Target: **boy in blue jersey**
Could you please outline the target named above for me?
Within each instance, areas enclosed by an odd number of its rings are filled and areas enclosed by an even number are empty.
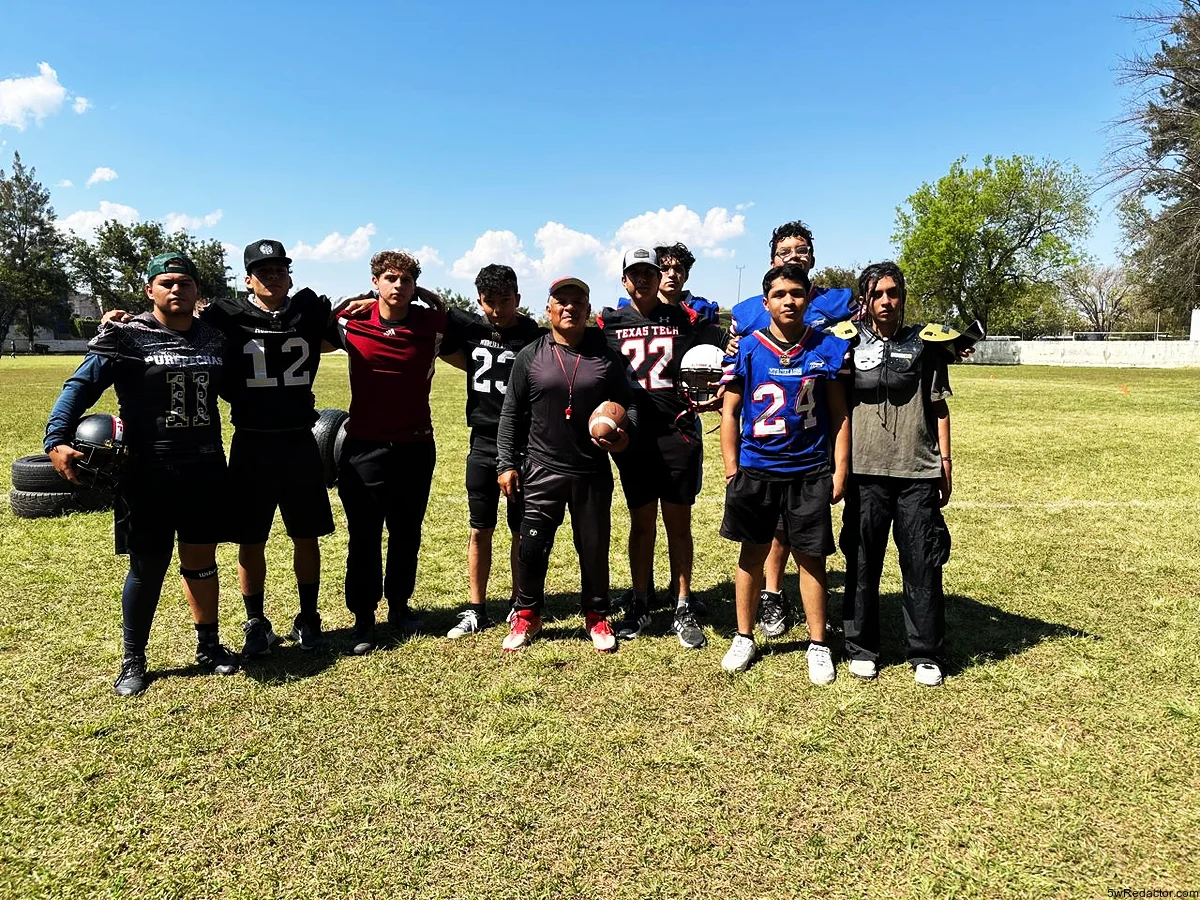
[[[829,684],[836,678],[831,653],[824,641],[826,621],[826,557],[834,552],[830,506],[842,499],[849,469],[850,436],[844,391],[836,379],[843,370],[849,343],[805,325],[804,315],[810,299],[807,272],[801,265],[774,266],[763,279],[764,302],[771,324],[743,337],[721,380],[726,388],[722,413],[721,444],[727,483],[722,536],[741,543],[735,586],[738,633],[721,663],[726,672],[746,671],[757,655],[752,633],[764,576],[763,568],[778,524],[799,567],[801,596],[810,637],[807,658],[809,677],[814,684]]]
[[[796,220],[781,224],[773,231],[770,242],[772,266],[793,265],[803,270],[808,300],[804,312],[804,323],[820,330],[853,316],[859,307],[852,290],[837,288],[829,289],[812,287],[808,275],[816,261],[812,232],[803,221]],[[767,560],[764,586],[760,600],[760,624],[767,637],[780,637],[790,628],[791,611],[782,587],[788,553],[786,542],[777,535]],[[764,296],[760,294],[746,299],[735,305],[731,312],[731,339],[728,352],[733,353],[741,336],[750,334],[770,324],[770,316],[764,303]]]

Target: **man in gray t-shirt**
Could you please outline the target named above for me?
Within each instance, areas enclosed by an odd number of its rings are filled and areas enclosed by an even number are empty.
[[[940,509],[948,502],[952,487],[949,407],[944,400],[951,395],[947,370],[953,352],[922,339],[920,326],[903,326],[905,289],[903,272],[892,262],[870,265],[859,278],[860,300],[866,313],[851,352],[854,384],[850,396],[852,439],[852,473],[846,494],[841,545],[847,561],[844,609],[845,640],[851,675],[869,679],[877,675],[880,644],[879,585],[889,532],[893,526],[904,586],[905,651],[918,683],[933,687],[943,682],[945,617],[941,570],[949,555],[949,533]]]

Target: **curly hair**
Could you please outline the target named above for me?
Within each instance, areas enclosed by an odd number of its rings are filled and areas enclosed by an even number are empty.
[[[696,259],[686,245],[678,242],[672,245],[655,246],[654,250],[661,268],[665,259],[672,259],[683,266],[688,274],[695,263]]]
[[[515,271],[509,266],[501,264],[490,264],[480,269],[475,281],[475,286],[480,297],[493,297],[500,296],[510,293],[515,294],[519,293],[517,277]]]
[[[804,268],[792,263],[787,263],[780,266],[775,266],[768,270],[763,279],[763,297],[769,295],[771,284],[781,278],[795,282],[809,288],[810,284],[808,276]]]
[[[868,265],[859,276],[858,283],[858,291],[859,301],[865,305],[869,300],[869,295],[881,278],[889,277],[893,279],[898,290],[902,305],[906,299],[907,293],[905,278],[899,266],[894,261],[885,261]]]
[[[372,276],[377,277],[389,270],[408,273],[416,282],[421,272],[420,262],[413,256],[407,252],[394,250],[385,250],[377,253],[372,257],[370,263]]]
[[[773,231],[770,241],[771,258],[774,258],[777,245],[781,241],[788,238],[804,238],[808,243],[810,248],[815,251],[812,233],[809,227],[802,220],[795,220],[780,225]]]

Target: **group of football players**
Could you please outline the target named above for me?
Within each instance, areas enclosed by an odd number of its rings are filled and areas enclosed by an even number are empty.
[[[841,544],[847,563],[844,622],[850,673],[866,679],[878,674],[878,587],[889,531],[893,524],[904,578],[905,648],[920,684],[942,683],[944,606],[940,575],[950,547],[941,511],[951,492],[947,365],[954,353],[904,325],[904,275],[891,262],[867,267],[856,290],[812,288],[813,240],[807,225],[791,221],[774,230],[763,294],[735,305],[728,332],[718,325],[716,305],[685,290],[695,258],[683,244],[636,248],[624,254],[622,282],[628,296],[591,319],[590,286],[574,277],[550,285],[544,329],[523,313],[516,275],[507,265],[486,265],[475,279],[481,316],[444,306],[418,285],[420,261],[401,251],[382,251],[371,259],[372,292],[336,307],[307,288],[292,294],[291,261],[278,240],[256,241],[244,250],[247,295],[201,306],[198,271],[184,254],[168,251],[151,260],[145,276],[149,313],[111,312],[51,411],[44,446],[63,478],[95,477],[72,439],[81,416],[112,385],[120,402],[110,444],[128,460],[116,481],[116,551],[130,556],[122,603],[124,657],[114,690],[135,695],[148,686],[146,645],[172,554],[178,544],[179,569],[197,633],[196,663],[227,676],[280,641],[264,609],[265,546],[277,508],[293,543],[299,609],[287,638],[307,650],[328,645],[318,608],[320,538],[335,529],[313,427],[313,386],[322,352],[342,348],[349,358],[351,401],[338,467],[338,490],[348,525],[345,601],[355,620],[349,646],[360,656],[378,647],[376,608],[385,597],[390,631],[404,637],[422,630],[411,604],[436,455],[429,396],[437,358],[466,371],[470,446],[467,462],[469,596],[448,638],[477,634],[492,625],[486,601],[500,497],[506,498],[513,586],[503,651],[518,651],[537,637],[554,534],[570,509],[586,634],[599,652],[645,634],[661,601],[651,582],[658,517],[664,522],[671,573],[665,596],[674,632],[683,648],[703,649],[705,607],[692,595],[692,507],[702,487],[702,413],[719,410],[727,496],[721,535],[741,544],[735,580],[737,632],[721,666],[741,672],[755,660],[754,626],[778,638],[794,618],[781,584],[788,554],[798,563],[810,680],[827,685],[837,672],[827,640],[825,558],[835,552],[830,505],[846,499]],[[218,638],[216,544],[238,542],[238,578],[246,613],[242,652],[235,655]],[[630,588],[612,604],[608,563],[613,482],[609,455],[616,463],[631,521],[628,539]],[[681,364],[690,349],[707,345],[725,365],[689,373]],[[226,466],[217,397],[228,400],[234,431]]]

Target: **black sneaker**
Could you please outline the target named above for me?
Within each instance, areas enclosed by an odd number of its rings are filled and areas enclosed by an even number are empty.
[[[617,634],[621,639],[628,640],[636,638],[651,624],[651,618],[648,606],[645,602],[635,600],[628,611],[618,623],[616,627]]]
[[[422,629],[422,621],[411,609],[407,603],[399,605],[389,605],[387,621],[390,627],[399,635],[408,636],[419,634]]]
[[[237,673],[241,667],[241,662],[238,656],[234,654],[226,647],[219,643],[211,644],[198,644],[195,656],[197,665],[213,674],[229,676]]]
[[[114,683],[114,692],[120,696],[132,696],[144,692],[148,686],[147,662],[144,655],[129,655],[124,657],[118,677]]]
[[[279,637],[274,633],[271,622],[266,617],[250,619],[243,624],[244,642],[241,654],[244,658],[269,655],[271,651],[271,647],[279,641]]]
[[[351,647],[353,655],[365,655],[371,653],[377,646],[375,623],[373,617],[369,620],[363,619],[357,620],[354,628],[351,633]]]
[[[307,651],[326,647],[329,639],[323,634],[320,614],[315,614],[309,618],[299,614],[295,617],[292,629],[287,636],[288,640],[299,644],[300,648]]]
[[[782,591],[777,593],[764,590],[760,593],[759,614],[759,622],[765,635],[772,638],[776,638],[785,634],[790,627],[786,597]]]
[[[614,621],[621,620],[628,618],[630,610],[632,609],[635,595],[633,589],[628,589],[617,598],[611,601],[610,605],[609,618]]]
[[[685,648],[699,650],[706,646],[707,640],[697,621],[695,614],[687,603],[677,605],[672,627],[678,638],[680,645]]]

